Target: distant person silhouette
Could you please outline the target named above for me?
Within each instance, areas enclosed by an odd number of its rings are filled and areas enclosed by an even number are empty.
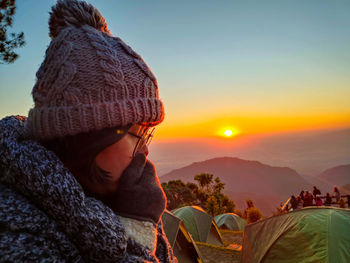
[[[321,199],[318,195],[315,200],[316,207],[317,206],[322,206],[323,204]]]
[[[294,195],[291,196],[290,205],[291,203],[291,208],[292,210],[296,210],[298,206],[298,201],[295,197]]]
[[[297,196],[297,198],[298,204],[297,209],[302,209],[304,207],[304,203],[303,199],[299,196]]]
[[[312,206],[313,204],[313,196],[307,191],[305,192],[304,201],[304,207],[308,206]]]
[[[341,196],[340,192],[337,187],[334,187],[333,193],[333,197],[336,199],[336,203],[338,203]]]
[[[317,195],[321,195],[321,191],[315,186],[313,186],[313,195],[315,200],[316,198]]]
[[[325,203],[323,203],[327,206],[330,206],[332,203],[332,198],[328,192],[327,191],[325,199]]]

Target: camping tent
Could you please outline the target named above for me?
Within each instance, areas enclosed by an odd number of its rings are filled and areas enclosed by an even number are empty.
[[[212,217],[208,214],[201,208],[197,206],[186,206],[172,211],[174,215],[180,218],[184,223],[187,229],[191,234],[194,240],[197,241],[211,244],[216,245],[223,245],[222,237],[216,224]]]
[[[220,229],[225,229],[237,231],[242,231],[244,228],[246,224],[246,221],[236,214],[232,213],[228,213],[224,214],[221,214],[215,217],[215,221],[217,225]]]
[[[350,262],[350,209],[344,209],[329,207],[310,207],[265,219],[249,225],[245,227],[243,243],[242,262],[247,263],[253,262],[256,263],[280,262],[284,263],[305,262],[325,262],[329,263],[336,262]]]
[[[200,252],[192,237],[188,232],[185,226],[181,220],[177,217],[173,215],[170,211],[166,210],[162,216],[163,225],[165,233],[174,251],[174,253],[177,258],[179,262],[184,263],[196,262],[201,263],[203,262],[201,258]]]

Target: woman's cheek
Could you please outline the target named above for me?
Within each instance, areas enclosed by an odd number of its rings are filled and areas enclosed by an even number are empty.
[[[115,168],[116,168],[115,173],[115,177],[119,178],[125,170],[130,164],[133,158],[133,150],[135,146],[135,142],[132,141],[134,140],[125,140],[123,144],[123,147],[119,149],[118,154],[119,155],[116,155],[115,163],[118,163]]]

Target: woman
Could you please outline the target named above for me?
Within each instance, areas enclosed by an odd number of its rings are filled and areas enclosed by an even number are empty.
[[[163,105],[158,95],[158,87],[156,79],[141,57],[120,39],[111,35],[104,19],[97,9],[87,3],[75,0],[61,0],[53,7],[49,21],[51,41],[44,60],[37,73],[37,80],[33,89],[34,107],[29,111],[28,118],[17,116],[6,117],[0,121],[0,222],[1,228],[0,259],[7,262],[35,262],[39,261],[82,262],[177,262],[163,232],[161,216],[165,209],[166,199],[153,165],[147,158],[148,150],[147,146],[152,136],[152,127],[160,123],[164,117]]]

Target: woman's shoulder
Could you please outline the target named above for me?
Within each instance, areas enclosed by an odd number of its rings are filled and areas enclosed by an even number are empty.
[[[55,222],[52,218],[48,217],[46,213],[41,210],[33,203],[29,199],[18,192],[11,187],[0,183],[0,225],[8,231],[13,231],[31,233],[45,233],[45,231],[57,231],[57,226]]]
[[[0,184],[0,237],[0,257],[9,261],[24,260],[31,260],[35,261],[39,259],[45,259],[49,261],[54,260],[70,260],[80,258],[79,252],[64,234],[60,232],[54,220],[49,217],[42,211],[33,204],[30,200],[7,185]],[[66,247],[66,253],[63,257],[60,248]]]

